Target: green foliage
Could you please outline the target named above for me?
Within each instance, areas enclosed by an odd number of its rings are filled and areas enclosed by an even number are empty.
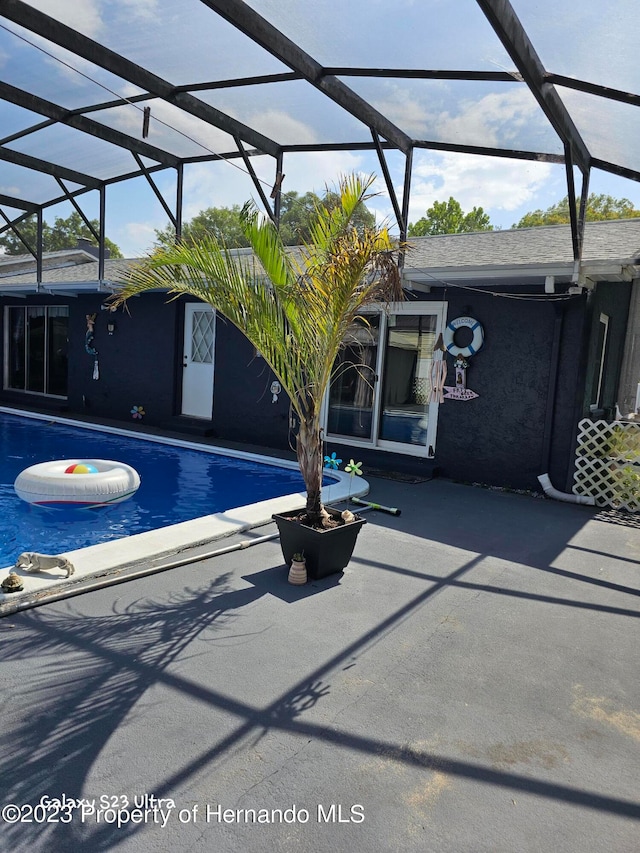
[[[96,246],[95,238],[79,214],[75,210],[68,218],[56,217],[53,226],[43,222],[43,251],[51,252],[75,248],[79,238],[87,238]],[[0,238],[0,245],[7,255],[19,255],[27,253],[27,249],[24,244],[13,231],[7,230]],[[19,224],[18,229],[34,252],[37,244],[37,219],[32,215]],[[123,256],[118,246],[106,237],[105,245],[110,251],[110,258],[122,258]],[[91,224],[95,230],[99,232],[99,220],[92,219]]]
[[[636,425],[615,423],[610,431],[591,437],[578,448],[578,455],[592,458],[595,465],[603,466],[606,471],[607,501],[612,506],[637,506],[640,499],[640,430]],[[602,467],[595,470],[603,471]]]
[[[334,206],[316,205],[308,224],[308,237],[299,251],[288,250],[275,226],[250,203],[243,208],[241,219],[245,235],[253,250],[253,257],[233,251],[208,234],[194,240],[160,246],[130,272],[116,301],[116,305],[143,291],[161,288],[176,296],[191,295],[210,304],[242,332],[269,364],[288,396],[300,422],[297,444],[298,461],[307,490],[307,515],[316,522],[322,518],[321,492],[323,461],[320,421],[321,406],[337,356],[347,335],[366,305],[376,301],[399,300],[402,293],[393,242],[386,228],[354,227],[357,210],[365,204],[372,181],[353,176],[342,179]]]
[[[494,226],[490,223],[490,218],[484,211],[482,207],[474,207],[469,213],[464,213],[459,202],[451,196],[447,202],[436,201],[426,212],[426,216],[421,218],[415,223],[410,223],[408,229],[408,237],[429,236],[444,234],[465,233],[492,230]]]
[[[214,237],[217,241],[231,248],[249,247],[249,242],[243,231],[241,215],[242,211],[240,205],[234,205],[230,208],[226,207],[212,207],[202,210],[191,220],[183,225],[182,236],[185,241],[197,241],[209,235]],[[156,230],[156,236],[159,244],[165,244],[174,238],[175,230],[173,226],[169,225],[161,230]]]
[[[340,203],[338,193],[327,190],[322,198],[310,191],[300,196],[295,190],[281,194],[280,219],[280,236],[283,244],[288,246],[301,245],[309,241],[313,222],[318,207],[323,207],[328,210]],[[184,224],[182,231],[183,241],[196,241],[207,235],[213,236],[218,242],[229,248],[238,248],[250,246],[244,230],[242,218],[242,209],[238,204],[231,207],[211,207],[201,211],[191,220]],[[359,230],[375,227],[375,217],[362,202],[353,214],[352,225]],[[156,236],[159,243],[164,244],[173,239],[175,231],[169,224],[163,230],[156,230]]]
[[[625,198],[616,199],[609,195],[592,193],[588,196],[586,212],[586,221],[593,221],[632,218],[640,217],[640,210],[635,209],[632,202]],[[524,228],[548,225],[566,224],[570,223],[570,213],[568,195],[561,200],[543,211],[537,210],[525,214],[518,223],[513,225],[514,228]],[[576,212],[579,204],[579,199],[576,199]]]

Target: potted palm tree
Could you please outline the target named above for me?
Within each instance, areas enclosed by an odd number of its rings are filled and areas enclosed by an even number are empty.
[[[246,336],[268,363],[287,394],[299,423],[296,445],[297,458],[306,489],[306,508],[291,521],[297,531],[304,525],[321,537],[326,530],[355,525],[354,533],[365,520],[354,516],[350,524],[323,505],[321,497],[324,458],[320,408],[339,352],[354,323],[368,304],[402,299],[402,291],[394,243],[385,227],[355,228],[351,221],[359,206],[371,197],[370,190],[374,179],[353,175],[341,178],[332,208],[317,205],[307,243],[295,249],[284,247],[276,227],[250,202],[243,209],[243,228],[253,250],[252,260],[224,247],[212,236],[162,245],[129,272],[116,299],[117,304],[144,291],[161,288],[174,295],[195,296],[211,305]],[[318,561],[315,555],[318,546],[299,541],[280,527],[284,557],[289,564],[294,553],[304,551],[311,578],[343,569],[351,555],[336,569],[333,562]]]

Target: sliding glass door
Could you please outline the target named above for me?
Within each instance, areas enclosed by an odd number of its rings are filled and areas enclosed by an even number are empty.
[[[371,313],[354,325],[335,365],[326,408],[326,434],[329,439],[426,456],[434,454],[437,414],[437,403],[431,402],[431,373],[433,353],[438,334],[441,330],[444,307],[441,303],[399,304],[387,312]]]
[[[67,395],[68,308],[64,306],[8,306],[5,310],[5,367],[4,386],[10,389],[62,397]]]
[[[327,433],[355,438],[369,442],[373,439],[375,393],[377,381],[380,317],[372,315],[365,320],[358,320],[352,328],[335,365],[330,389],[327,422]]]

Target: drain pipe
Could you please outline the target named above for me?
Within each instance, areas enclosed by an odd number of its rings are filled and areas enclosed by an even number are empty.
[[[586,505],[595,506],[595,498],[591,496],[576,495],[571,493],[562,492],[554,488],[551,482],[548,474],[538,475],[538,480],[546,496],[558,500],[565,502]]]
[[[279,532],[244,541],[201,554],[187,557],[157,566],[152,566],[123,575],[114,573],[123,571],[124,566],[113,567],[110,574],[103,575],[100,580],[85,584],[80,580],[74,587],[60,589],[51,593],[39,592],[28,598],[22,597],[14,602],[6,599],[0,606],[0,617],[74,596],[102,589],[106,587],[139,579],[144,577],[240,550],[244,549],[278,538]]]
[[[114,567],[109,574],[103,575],[101,579],[94,582],[85,584],[80,581],[74,587],[61,589],[57,591],[36,593],[30,598],[22,597],[14,602],[6,600],[0,605],[0,618],[17,612],[82,594],[102,589],[114,585],[140,579],[144,577],[241,550],[279,538],[280,533],[276,532],[226,546],[201,554],[190,556],[157,566],[152,566],[122,575],[114,573],[123,571],[126,567],[122,566]],[[360,509],[360,514],[374,507],[367,506]]]

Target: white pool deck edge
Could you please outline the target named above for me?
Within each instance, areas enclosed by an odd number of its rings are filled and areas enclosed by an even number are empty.
[[[67,580],[62,571],[53,570],[35,574],[15,568],[25,587],[22,592],[5,594],[0,591],[0,606],[8,604],[18,605],[26,599],[46,601],[49,593],[57,595],[67,587],[72,595],[72,589],[85,579],[117,573],[125,568],[131,568],[143,562],[159,561],[175,554],[260,527],[271,522],[273,514],[304,507],[306,499],[304,492],[300,492],[244,506],[100,544],[60,553],[74,564],[75,573]],[[102,432],[116,434],[162,444],[248,460],[291,469],[298,469],[297,462],[222,447],[113,427],[105,427],[54,415],[43,415],[0,406],[0,412]],[[355,477],[344,472],[325,469],[325,475],[336,480],[322,489],[322,500],[326,505],[365,495],[369,492],[369,483],[361,477]],[[0,568],[0,581],[14,567]]]

